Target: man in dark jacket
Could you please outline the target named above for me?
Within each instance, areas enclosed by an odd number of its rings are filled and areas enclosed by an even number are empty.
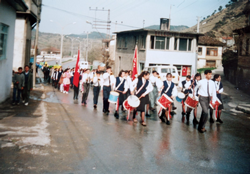
[[[23,99],[25,103],[25,106],[28,106],[29,98],[30,94],[30,90],[31,92],[33,88],[33,75],[29,70],[29,66],[27,65],[25,66],[24,77],[25,81],[24,84],[23,95]]]
[[[24,85],[24,74],[22,72],[22,67],[19,67],[18,70],[18,72],[14,74],[13,81],[13,105],[15,105],[15,104],[19,105],[20,99],[20,95],[23,89]]]

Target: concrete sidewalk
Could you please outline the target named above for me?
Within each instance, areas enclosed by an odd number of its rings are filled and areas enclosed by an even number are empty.
[[[224,90],[224,91],[222,94],[226,100],[226,102],[229,98],[229,102],[227,104],[232,108],[234,108],[230,111],[235,111],[235,110],[239,112],[240,111],[247,114],[250,114],[250,96],[237,88],[232,84],[224,78],[223,68],[222,66],[212,71],[214,75],[215,74],[220,74],[222,78],[222,82]]]

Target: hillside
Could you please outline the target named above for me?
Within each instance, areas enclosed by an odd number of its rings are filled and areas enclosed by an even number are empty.
[[[226,5],[228,7],[218,12],[213,14],[200,22],[200,33],[202,33],[212,37],[232,36],[232,31],[236,29],[244,27],[246,24],[246,18],[244,14],[242,12],[248,0],[239,0],[238,2],[230,3]],[[197,32],[197,25],[194,26],[183,30],[181,31],[188,32]]]
[[[170,29],[172,31],[180,31],[188,28],[190,27],[182,25],[176,26],[172,26],[171,24]],[[144,28],[149,29],[153,29],[157,30],[160,29],[160,25],[152,25]]]
[[[81,41],[82,50],[84,53],[87,43],[87,35],[85,34],[75,35],[77,34],[70,34],[72,35],[64,36],[63,51],[64,49],[63,54],[66,56],[71,54],[72,46],[72,40],[69,38],[73,38],[74,39],[73,44],[73,54],[77,54],[77,50],[80,44],[79,40]],[[39,32],[38,46],[39,51],[40,51],[45,48],[48,48],[53,47],[59,49],[60,49],[61,41],[61,37],[59,34],[49,33]],[[106,34],[102,33],[99,34],[98,32],[91,32],[88,37],[89,38],[89,42],[92,47],[95,47],[95,45],[101,46],[101,39],[105,38],[106,36]],[[32,33],[32,45],[34,45],[35,32],[37,31],[33,30]]]

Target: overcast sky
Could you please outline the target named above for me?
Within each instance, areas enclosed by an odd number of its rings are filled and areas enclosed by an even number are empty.
[[[88,32],[96,31],[91,25],[86,23],[87,20],[93,23],[96,14],[96,18],[104,20],[107,20],[108,16],[108,11],[97,11],[97,12],[89,10],[89,6],[93,9],[110,9],[111,30],[112,32],[126,30],[142,28],[143,26],[143,20],[145,20],[145,26],[154,25],[159,25],[160,21],[160,18],[164,17],[169,18],[170,8],[172,4],[171,17],[171,25],[186,25],[190,27],[197,23],[197,16],[205,17],[212,14],[214,10],[217,10],[220,5],[224,8],[229,0],[43,0],[42,12],[40,30],[41,32],[60,33],[62,30],[60,26],[64,26],[68,24],[63,31],[64,35],[70,33],[79,34],[89,31]],[[100,32],[106,33],[106,29],[99,29]],[[117,20],[117,23],[122,25],[114,25]],[[77,23],[72,26],[73,21]],[[53,22],[49,21],[53,19]]]

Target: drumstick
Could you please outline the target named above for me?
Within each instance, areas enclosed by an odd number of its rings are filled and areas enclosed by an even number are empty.
[[[130,109],[128,111],[127,120],[128,122],[130,115]]]

